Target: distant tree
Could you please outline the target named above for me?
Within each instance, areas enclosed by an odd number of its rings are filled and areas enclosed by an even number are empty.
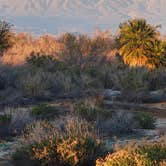
[[[13,42],[13,33],[11,31],[11,25],[8,23],[4,21],[1,21],[0,19],[0,56],[2,56],[5,50],[12,46]]]
[[[145,66],[149,68],[153,68],[164,64],[164,49],[162,44],[159,40],[159,33],[156,29],[160,26],[153,26],[147,23],[146,20],[142,19],[133,19],[121,24],[120,25],[120,30],[119,41],[118,39],[120,46],[120,53],[122,56],[125,63],[131,66]]]

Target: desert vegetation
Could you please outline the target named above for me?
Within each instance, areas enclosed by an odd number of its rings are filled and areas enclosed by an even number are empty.
[[[48,35],[44,35],[39,37],[31,35],[27,33],[15,33],[10,23],[0,21],[0,106],[1,110],[0,115],[0,137],[1,141],[10,141],[16,143],[6,158],[10,158],[10,162],[15,166],[87,166],[164,166],[166,158],[166,144],[165,140],[166,128],[165,123],[161,124],[161,119],[166,119],[166,111],[165,107],[166,95],[166,42],[159,32],[159,26],[151,25],[143,19],[133,19],[120,24],[119,29],[119,33],[115,35],[107,31],[99,32],[92,35],[65,33],[58,36]]]

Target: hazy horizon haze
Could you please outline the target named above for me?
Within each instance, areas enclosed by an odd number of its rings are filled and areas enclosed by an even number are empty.
[[[92,33],[95,28],[99,28],[102,30],[106,29],[110,29],[114,33],[116,31],[120,23],[125,21],[131,18],[145,18],[149,23],[153,24],[162,25],[161,32],[166,35],[166,19],[165,21],[166,12],[165,8],[166,4],[166,0],[14,0],[0,0],[1,19],[4,19],[14,25],[17,31],[26,31],[31,32],[36,34],[47,33],[51,33],[58,34],[65,31],[74,32],[79,32]]]

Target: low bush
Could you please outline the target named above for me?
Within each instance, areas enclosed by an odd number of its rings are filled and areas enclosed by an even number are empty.
[[[166,144],[163,142],[159,142],[161,143],[149,143],[144,145],[140,145],[138,149],[137,148],[137,153],[141,154],[142,155],[147,155],[148,159],[152,162],[157,165],[158,164],[164,160],[166,160]]]
[[[116,152],[112,154],[108,154],[104,159],[98,159],[96,162],[96,166],[156,166],[151,164],[153,163],[151,162],[150,161],[146,156],[137,154],[135,153],[131,153],[127,151],[123,150]]]
[[[13,136],[21,133],[27,124],[31,123],[33,120],[29,115],[28,110],[23,108],[17,109],[19,108],[5,108],[0,116],[0,137],[4,137]]]
[[[4,115],[0,115],[0,124],[10,124],[11,123],[11,119],[12,119],[11,115],[3,114]]]
[[[137,143],[130,143],[126,145],[123,148],[121,145],[120,149],[115,150],[115,152],[111,154],[108,154],[104,159],[100,158],[96,160],[96,166],[166,166],[164,165],[165,163],[164,162],[166,158],[166,143],[164,138],[162,141],[162,139],[157,142],[154,142],[144,141]]]
[[[6,114],[2,114],[1,116],[0,114],[0,135],[1,139],[3,137],[5,137],[9,135],[9,129],[11,122],[12,118],[11,115]]]
[[[123,135],[132,133],[133,129],[137,126],[135,119],[134,119],[132,114],[130,113],[129,113],[122,111],[118,111],[113,113],[111,118],[102,122],[103,123],[99,123],[98,126],[100,132],[103,133],[103,132],[113,136],[114,135]]]
[[[138,123],[141,128],[146,129],[154,129],[155,128],[155,124],[156,120],[153,116],[147,113],[137,113],[134,118],[135,118],[135,119]]]
[[[19,83],[20,88],[24,93],[25,94],[32,97],[39,97],[43,95],[47,88],[46,79],[47,81],[46,77],[47,77],[44,72],[40,70],[41,71],[37,71],[30,73],[29,72],[25,75],[20,78]]]
[[[94,124],[97,129],[101,134],[106,133],[104,134],[112,135],[117,134],[115,135],[131,133],[133,129],[137,126],[137,123],[134,117],[131,113],[123,112],[125,111],[120,111],[116,112],[109,109],[105,109],[101,107],[101,103],[102,104],[100,100],[94,101],[93,101],[89,99],[89,100],[75,104],[74,111],[73,110],[74,115],[75,115],[90,122]]]
[[[112,80],[115,85],[118,89],[120,89],[125,92],[128,91],[136,91],[142,89],[147,89],[147,83],[148,83],[146,79],[148,72],[149,71],[143,68],[132,68],[124,67],[124,69],[118,70],[114,73],[113,74]]]
[[[112,116],[112,112],[109,110],[105,110],[97,106],[97,102],[96,104],[85,103],[81,102],[83,103],[77,103],[74,108],[74,114],[90,122],[96,122],[98,123],[99,121],[103,121],[107,119],[110,119]]]
[[[56,67],[52,65],[54,65],[54,61],[53,56],[40,54],[41,53],[36,53],[36,55],[33,51],[30,56],[26,58],[26,62],[31,65],[32,65],[32,67],[47,69],[51,67]]]
[[[31,116],[32,116],[38,119],[51,119],[56,117],[54,116],[58,116],[59,113],[56,107],[54,106],[49,105],[45,104],[41,104],[37,105],[33,107],[32,106],[31,114],[30,112]]]
[[[15,153],[14,158],[15,166],[21,159],[28,158],[29,158],[29,161],[39,162],[41,166],[42,165],[44,166],[53,165],[57,165],[62,166],[60,165],[72,166],[76,166],[80,165],[81,166],[94,164],[94,162],[96,158],[101,152],[101,147],[99,143],[98,143],[94,134],[93,130],[86,121],[76,118],[69,118],[66,120],[64,120],[58,128],[54,126],[55,122],[57,125],[57,121],[44,127],[43,125],[38,135],[33,141],[29,141],[30,144],[23,144],[27,146],[21,150],[25,149],[25,157],[24,155],[19,153],[20,149]],[[39,132],[38,131],[34,131],[35,128],[33,126],[33,133],[31,134],[26,133],[29,139],[32,140],[32,135],[34,135]],[[40,133],[41,134],[45,136],[40,137]],[[35,129],[38,130],[38,127]],[[27,141],[27,139],[24,140]]]

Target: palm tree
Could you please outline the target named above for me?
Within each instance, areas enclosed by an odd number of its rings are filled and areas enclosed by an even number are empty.
[[[153,40],[155,41],[150,42],[147,49],[147,55],[148,59],[147,60],[147,64],[148,68],[152,68],[164,66],[166,65],[166,43],[162,41],[158,40]]]
[[[164,52],[160,50],[161,46],[158,42],[159,33],[156,29],[160,26],[152,26],[145,21],[147,20],[141,19],[133,19],[121,24],[120,25],[120,32],[119,39],[120,49],[120,53],[122,56],[125,63],[131,66],[141,66],[152,67],[158,65],[157,63],[156,65],[157,60],[159,52],[160,52],[160,54]],[[157,45],[157,49],[155,43],[159,44]]]

